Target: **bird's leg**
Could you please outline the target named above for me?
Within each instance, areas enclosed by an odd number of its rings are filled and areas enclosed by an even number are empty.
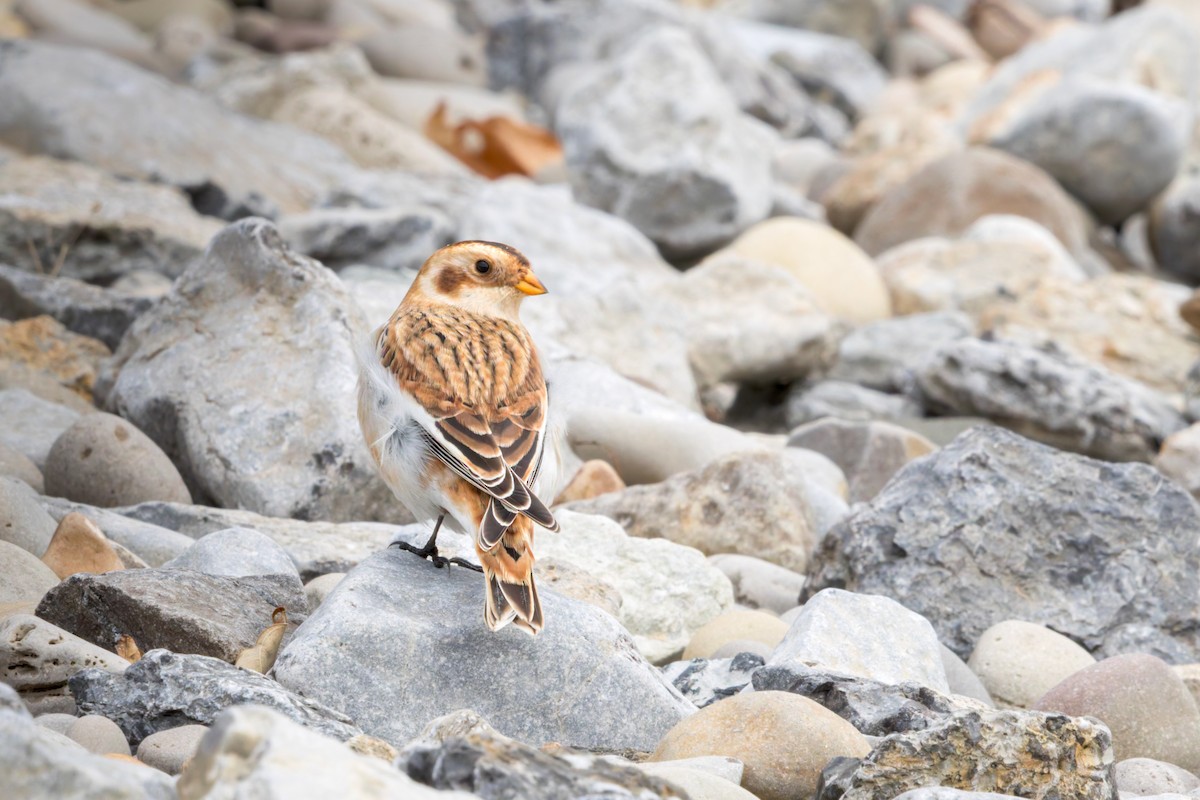
[[[432,534],[425,544],[419,549],[406,542],[400,541],[393,543],[395,547],[412,553],[422,558],[428,558],[434,566],[440,568],[452,564],[468,568],[481,573],[483,568],[459,557],[447,558],[440,556],[436,547],[436,540],[445,515],[440,515],[435,524]]]
[[[438,517],[430,537],[424,545],[418,549],[413,545],[403,541],[394,542],[393,546],[412,553],[422,558],[429,558],[435,566],[440,568],[446,564],[447,560],[439,556],[436,544],[436,540],[445,516],[444,514]]]

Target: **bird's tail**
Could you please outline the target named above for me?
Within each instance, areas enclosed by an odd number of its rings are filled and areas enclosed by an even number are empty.
[[[523,517],[518,517],[495,546],[491,550],[477,549],[485,578],[486,597],[484,614],[486,625],[495,632],[511,622],[530,635],[535,635],[543,628],[543,612],[533,576],[534,557],[531,549],[533,522]]]

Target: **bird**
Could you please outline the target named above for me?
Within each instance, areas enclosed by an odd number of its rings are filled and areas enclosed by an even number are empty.
[[[549,397],[538,350],[518,315],[523,299],[548,293],[523,253],[504,243],[471,240],[440,247],[423,263],[406,295],[386,322],[372,332],[359,349],[358,421],[383,481],[419,521],[437,518],[430,538],[421,549],[403,542],[397,545],[443,566],[448,562],[437,554],[436,539],[443,522],[473,537],[485,581],[484,620],[494,632],[510,624],[533,636],[543,629],[544,617],[533,574],[535,526],[558,532],[559,522],[536,492],[550,436]]]

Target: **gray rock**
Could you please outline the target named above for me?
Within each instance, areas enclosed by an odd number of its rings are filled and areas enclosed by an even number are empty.
[[[41,494],[44,490],[44,479],[40,470],[27,456],[0,441],[0,477],[19,480],[27,485],[36,493]]]
[[[1146,206],[1172,181],[1184,157],[1191,129],[1191,110],[1186,102],[1134,85],[1114,85],[1090,78],[1068,77],[1038,97],[990,135],[987,143],[1041,167],[1094,212],[1103,223],[1119,223]]]
[[[194,543],[193,537],[183,535],[165,527],[141,521],[109,510],[72,502],[59,498],[44,498],[40,499],[43,507],[57,523],[70,512],[81,512],[96,524],[112,542],[128,549],[152,567],[157,567],[182,553]]]
[[[946,694],[949,690],[936,633],[929,621],[886,597],[853,593],[830,588],[815,593],[808,599],[767,662],[771,666],[798,664],[859,676],[886,683],[914,682]]]
[[[998,428],[975,428],[933,454],[902,469],[871,503],[858,506],[825,537],[814,557],[806,594],[831,586],[889,596],[930,620],[943,642],[961,656],[968,654],[983,631],[999,621],[1016,618],[1044,624],[1084,644],[1092,653],[1157,652],[1175,662],[1193,661],[1199,642],[1196,620],[1200,614],[1200,564],[1193,544],[1200,529],[1200,506],[1186,493],[1148,465],[1110,464],[1053,450]]]
[[[1140,383],[1083,362],[1052,346],[1041,348],[1017,343],[964,339],[939,347],[919,373],[918,384],[931,407],[955,413],[983,416],[1027,436],[1064,449],[1114,461],[1151,461],[1168,435],[1187,427],[1184,419],[1164,397]]]
[[[720,700],[738,693],[751,683],[752,675],[764,665],[764,656],[750,652],[743,652],[731,657],[719,658],[700,658],[673,662],[662,667],[662,674],[682,694],[700,709]]]
[[[940,447],[948,444],[961,434],[973,428],[993,426],[992,422],[981,417],[949,416],[945,417],[921,418],[906,418],[894,421],[897,425],[911,430],[927,439]]]
[[[297,567],[303,581],[333,571],[346,571],[372,553],[384,548],[398,538],[413,542],[428,534],[427,524],[408,524],[401,526],[383,523],[363,522],[338,523],[269,517],[249,511],[167,503],[146,503],[116,510],[128,518],[184,535],[187,545],[214,532],[232,528],[248,528],[268,536],[288,554]],[[468,544],[460,555],[474,557],[473,547]]]
[[[581,201],[631,222],[671,256],[689,256],[713,250],[768,214],[771,202],[771,152],[775,139],[770,129],[742,113],[695,41],[680,29],[660,28],[644,33],[611,61],[584,68],[572,76],[555,113],[555,130],[562,141],[573,191]]]
[[[69,697],[67,682],[71,675],[84,669],[95,668],[119,674],[130,665],[126,660],[76,636],[57,626],[29,614],[15,614],[0,622],[0,680],[17,690],[28,703],[41,705],[50,698]]]
[[[527,256],[554,297],[583,297],[631,283],[668,281],[680,277],[659,255],[653,243],[628,222],[573,201],[570,191],[564,187],[536,185],[518,178],[507,178],[483,184],[470,193],[456,216],[459,222],[458,238],[520,243],[521,252]]]
[[[823,380],[814,385],[795,384],[789,391],[784,402],[785,424],[790,428],[829,418],[847,421],[866,422],[877,420],[895,421],[922,416],[923,410],[919,402],[908,396],[882,392],[852,383],[835,380]]]
[[[781,665],[766,665],[752,672],[753,691],[785,691],[807,697],[836,713],[865,735],[881,736],[925,729],[960,711],[971,710],[971,706],[928,687],[914,682],[886,683],[859,676],[847,675],[839,671],[793,663]]]
[[[7,477],[0,477],[0,540],[17,546],[37,557],[44,554],[57,527],[57,522],[41,508],[38,494],[24,482]]]
[[[1115,779],[1118,789],[1123,795],[1127,794],[1135,796],[1151,796],[1163,794],[1186,794],[1200,787],[1200,778],[1184,769],[1173,764],[1148,758],[1127,758],[1117,762],[1115,766]]]
[[[995,707],[995,702],[982,681],[955,652],[941,644],[941,652],[942,660],[950,690],[952,694],[968,697],[979,701],[990,707]]]
[[[134,747],[154,733],[189,724],[211,725],[228,706],[251,704],[266,706],[296,722],[323,734],[344,741],[362,732],[347,717],[313,700],[291,692],[263,675],[206,656],[174,653],[155,648],[119,676],[98,670],[85,670],[70,678],[70,687],[82,712],[104,715],[118,724]]]
[[[162,565],[164,569],[184,569],[220,576],[288,575],[300,580],[297,568],[285,550],[268,536],[253,529],[234,527],[204,535],[186,551],[170,561]]]
[[[228,708],[218,716],[211,730],[201,741],[191,766],[178,782],[179,800],[197,800],[208,797],[252,797],[264,800],[284,800],[288,798],[348,796],[387,798],[397,800],[470,800],[475,796],[459,792],[440,792],[421,786],[378,758],[362,755],[278,713],[270,708],[258,706]]]
[[[878,53],[895,26],[896,20],[892,3],[872,0],[754,0],[742,4],[742,12],[748,16],[770,23],[852,39],[872,54]]]
[[[65,736],[65,732],[78,717],[73,714],[61,713],[48,713],[44,714],[40,714],[34,718],[36,724],[40,726]],[[0,691],[10,691],[5,684],[5,689]]]
[[[830,379],[854,383],[884,392],[900,393],[909,392],[914,388],[917,372],[929,355],[942,344],[970,337],[974,332],[974,323],[965,313],[948,311],[903,316],[866,324],[852,331],[839,342],[837,361],[829,373]]]
[[[965,232],[979,219],[992,215],[1018,215],[1035,221],[1055,235],[1069,252],[1078,255],[1086,252],[1089,224],[1085,213],[1054,179],[1037,167],[1003,152],[983,147],[972,147],[943,157],[926,165],[901,184],[887,191],[865,215],[855,230],[855,241],[870,255],[877,256],[900,244],[931,236],[956,237]]]
[[[93,575],[84,572],[70,577],[46,594],[36,612],[38,616],[102,647],[114,649],[121,634],[132,636],[143,651],[164,647],[176,652],[209,655],[233,662],[244,649],[253,645],[262,629],[271,624],[272,611],[280,605],[287,609],[291,622],[302,621],[307,605],[300,582],[293,576],[221,577],[186,570],[136,569]]]
[[[194,497],[274,516],[342,520],[387,517],[400,507],[376,474],[356,422],[354,337],[364,334],[366,324],[340,281],[319,264],[289,251],[270,222],[249,218],[225,228],[164,298],[131,327],[98,389],[109,408],[138,426],[160,445],[179,468]],[[194,391],[195,375],[206,375],[204,393]],[[272,375],[270,391],[263,393],[263,375]]]
[[[809,93],[831,104],[852,120],[871,110],[886,86],[888,75],[875,59],[856,41],[840,36],[776,25],[763,24],[745,20],[730,19],[719,22],[739,45],[760,60],[777,65]]]
[[[0,428],[0,442],[23,454],[40,469],[44,469],[49,452],[55,440],[80,417],[80,413],[63,405],[46,400],[22,388],[0,389],[0,415],[7,423]]]
[[[760,383],[786,382],[806,377],[830,364],[843,327],[823,311],[805,285],[782,267],[729,254],[716,256],[685,272],[682,280],[670,282],[662,289],[680,304],[690,364],[700,386],[713,386],[724,381]]]
[[[920,435],[901,427],[884,422],[860,423],[828,418],[806,424],[792,431],[788,440],[788,446],[806,448],[825,455],[841,468],[849,485],[849,503],[870,500],[898,470],[911,461],[936,449],[934,444]]]
[[[44,470],[47,494],[74,501],[104,507],[128,505],[151,501],[191,503],[191,497],[178,471],[167,456],[149,437],[125,420],[107,413],[93,413],[82,416],[59,436],[48,454]]]
[[[752,556],[732,554],[717,554],[709,557],[709,562],[723,572],[731,581],[737,602],[748,607],[765,609],[780,614],[796,606],[805,580],[804,575]]]
[[[1200,203],[1200,165],[1181,172],[1151,207],[1149,219],[1149,241],[1156,261],[1163,270],[1192,282],[1200,281],[1200,231],[1192,222],[1195,207]]]
[[[228,218],[304,210],[321,193],[357,169],[343,152],[327,142],[289,126],[256,121],[224,109],[216,101],[99,52],[28,41],[9,40],[0,54],[0,132],[0,140],[42,153],[90,164],[108,173],[169,184],[185,190],[199,213]]]
[[[654,0],[576,0],[545,5],[528,5],[507,9],[488,23],[488,66],[493,89],[516,88],[552,113],[561,97],[562,76],[597,62],[610,60],[646,31],[668,29],[684,31],[692,36],[742,110],[788,135],[815,133],[828,136],[827,123],[820,118],[819,111],[783,71],[748,54],[728,37],[726,27],[709,15],[688,15],[672,5]]]
[[[1176,12],[1156,3],[1114,15],[1102,26],[1075,25],[1062,29],[1055,35],[1033,42],[999,64],[986,83],[974,93],[962,114],[961,127],[965,132],[982,123],[1014,98],[1020,101],[1024,90],[1046,77],[1046,73],[1060,73],[1067,78],[1081,77],[1108,81],[1120,85],[1151,85],[1163,95],[1181,98],[1193,105],[1197,98],[1196,82],[1200,69],[1191,57],[1197,46],[1197,40],[1186,19]],[[1148,71],[1157,76],[1151,84],[1138,79]]]
[[[186,763],[193,757],[202,739],[209,729],[205,725],[190,724],[163,730],[148,736],[139,743],[136,753],[138,760],[146,764],[170,775],[178,775]]]
[[[541,534],[533,546],[539,560],[550,558],[559,563],[572,564],[615,588],[621,599],[620,609],[614,615],[633,637],[640,653],[654,664],[679,656],[697,630],[729,608],[734,601],[730,581],[697,551],[662,539],[648,539],[628,536],[612,519],[561,510],[556,515],[561,527],[558,534]]]
[[[651,800],[676,794],[671,784],[664,779],[604,758],[579,755],[556,756],[501,735],[474,711],[457,711],[431,721],[418,738],[402,750],[397,764],[410,778],[439,790],[464,789],[485,800],[501,800],[514,797],[559,800],[597,796]]]
[[[38,558],[22,548],[0,539],[0,579],[0,605],[11,603],[36,603],[52,588],[59,582],[57,575]]]
[[[978,789],[1019,792],[1021,796],[1046,797],[1072,797],[1081,800],[1110,800],[1117,792],[1112,776],[1113,753],[1112,738],[1107,728],[1094,719],[1030,712],[996,711],[964,711],[919,730],[887,736],[851,771],[836,762],[827,767],[823,777],[828,778],[840,767],[841,780],[825,781],[817,800],[891,800],[910,790],[936,785],[969,791]]]
[[[790,461],[788,452],[749,451],[719,457],[701,469],[683,473],[657,484],[630,487],[589,500],[567,504],[571,510],[612,517],[632,536],[665,538],[696,548],[707,555],[731,552],[755,556],[800,573],[804,570],[819,532],[809,494],[813,483],[801,465]]]
[[[136,318],[153,303],[150,299],[127,294],[111,288],[103,289],[72,278],[49,276],[26,271],[0,263],[0,317],[16,320],[42,315],[52,316],[71,331],[101,340],[111,349],[116,349],[124,333]]]
[[[11,714],[17,717],[27,719],[31,717],[30,713],[21,699],[17,691],[4,682],[0,682],[0,714]]]
[[[371,734],[398,745],[415,735],[425,720],[467,706],[491,718],[501,731],[527,742],[558,741],[572,746],[648,749],[691,708],[638,654],[633,642],[614,620],[591,606],[542,591],[547,626],[535,640],[512,628],[490,633],[478,615],[483,602],[480,576],[460,570],[441,571],[408,553],[393,549],[372,556],[354,568],[300,629],[275,661],[275,676],[281,685],[344,710]],[[392,677],[381,683],[381,673]]]
[[[163,773],[137,765],[120,762],[88,753],[66,737],[38,725],[26,716],[0,710],[0,769],[3,773],[6,794],[13,797],[39,798],[44,797],[66,798],[103,797],[113,800],[176,800],[174,781]]]
[[[452,221],[439,211],[427,208],[388,208],[382,209],[330,208],[313,210],[283,217],[279,223],[280,233],[292,248],[319,261],[331,269],[338,270],[351,265],[363,264],[396,271],[418,269],[433,251],[454,241]]]

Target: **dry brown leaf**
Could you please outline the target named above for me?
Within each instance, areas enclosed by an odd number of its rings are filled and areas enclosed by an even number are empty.
[[[271,669],[277,657],[281,642],[288,623],[285,607],[276,607],[272,615],[272,624],[262,631],[258,637],[255,645],[243,651],[236,660],[236,666],[260,673],[264,673]]]
[[[480,175],[493,179],[512,174],[532,176],[549,166],[563,162],[563,154],[561,146],[553,134],[543,128],[501,116],[495,116],[480,120],[466,120],[454,126],[449,122],[446,104],[441,102],[425,124],[425,135]]]
[[[118,639],[115,650],[117,654],[131,663],[135,663],[142,658],[142,653],[133,637],[127,634],[122,634]]]

